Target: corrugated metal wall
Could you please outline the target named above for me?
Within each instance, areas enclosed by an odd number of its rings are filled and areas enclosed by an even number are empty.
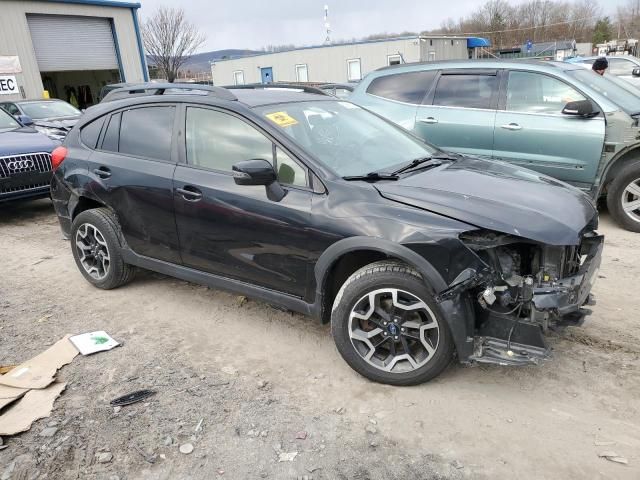
[[[23,87],[28,98],[41,98],[43,86],[27,20],[27,14],[41,14],[68,15],[111,18],[117,35],[123,71],[126,81],[133,82],[143,81],[144,78],[131,9],[119,7],[106,7],[86,5],[43,2],[32,0],[1,0],[0,5],[0,55],[15,55],[19,56],[23,72],[15,75],[19,85]],[[16,99],[15,95],[2,96],[2,100]]]

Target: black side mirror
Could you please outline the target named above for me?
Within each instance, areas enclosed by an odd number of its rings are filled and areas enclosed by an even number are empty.
[[[233,175],[236,184],[241,185],[269,185],[277,180],[276,172],[271,164],[267,160],[261,159],[253,159],[251,160],[243,161],[239,162],[232,166]]]
[[[640,67],[637,67],[632,70],[632,76],[636,77],[640,77]]]
[[[30,126],[34,124],[34,122],[32,118],[26,115],[17,115],[16,117],[19,122],[26,126]]]
[[[286,192],[277,180],[277,175],[271,163],[263,159],[253,159],[239,162],[232,166],[234,180],[237,185],[262,185],[266,186],[267,196],[270,200],[278,202],[286,195]]]
[[[596,115],[600,112],[594,111],[591,101],[587,100],[568,102],[562,110],[562,114],[576,116],[587,117],[591,117]]]

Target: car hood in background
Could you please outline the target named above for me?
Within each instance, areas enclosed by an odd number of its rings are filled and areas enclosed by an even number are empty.
[[[24,127],[18,129],[7,131],[0,131],[0,157],[32,153],[45,152],[51,152],[59,143],[53,141],[46,136],[29,127]]]
[[[50,128],[56,128],[62,130],[68,131],[77,123],[81,116],[77,116],[75,117],[51,118],[38,119],[34,119],[34,125]]]
[[[383,197],[453,218],[475,226],[505,233],[552,245],[576,245],[580,243],[582,231],[596,218],[597,212],[589,197],[577,189],[538,173],[499,162],[462,156],[460,160],[407,176],[395,182],[379,183],[375,185]]]

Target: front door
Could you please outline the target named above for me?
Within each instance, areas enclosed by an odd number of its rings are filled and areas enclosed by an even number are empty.
[[[273,83],[273,74],[272,67],[265,67],[261,68],[261,80],[262,84],[269,84]]]
[[[588,118],[566,115],[561,113],[567,102],[585,100],[584,96],[570,85],[559,79],[541,73],[524,71],[510,71],[503,105],[505,110],[499,110],[496,116],[494,150],[494,157],[533,169],[561,180],[584,186],[591,184],[594,180],[602,153],[605,133],[605,121],[603,116]]]
[[[493,134],[498,94],[499,81],[496,70],[453,70],[441,72],[434,91],[429,93],[423,104],[417,107],[415,122],[415,132],[427,141],[445,150],[485,157],[491,157],[493,149]]]
[[[118,217],[123,234],[129,247],[138,254],[174,263],[180,263],[179,246],[174,216],[172,180],[177,161],[172,154],[172,145],[175,140],[175,116],[176,106],[163,104],[127,109],[106,117],[97,146],[88,159],[89,174],[94,180],[89,187],[102,202],[113,207]],[[97,127],[99,132],[101,118],[83,129]]]
[[[186,114],[185,162],[177,167],[174,178],[174,202],[183,263],[196,269],[243,281],[300,297],[305,295],[306,277],[310,259],[308,241],[312,191],[307,188],[307,171],[253,126],[234,114],[210,108],[187,107]],[[279,174],[280,182],[288,193],[279,201],[269,199],[264,186],[237,186],[231,173],[233,165],[237,162],[257,158],[265,159],[273,163]]]

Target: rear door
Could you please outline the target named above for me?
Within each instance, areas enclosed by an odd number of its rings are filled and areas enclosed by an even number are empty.
[[[561,112],[567,102],[587,99],[584,95],[563,80],[538,72],[510,70],[505,79],[506,83],[501,100],[501,109],[496,116],[494,157],[528,167],[567,182],[586,185],[593,182],[603,149],[605,130],[605,121],[603,116],[588,118],[565,115]]]
[[[465,154],[472,154],[477,156],[490,157],[493,151],[493,137],[499,85],[498,70],[485,70],[473,69],[463,70],[458,70],[442,71],[437,78],[435,87],[425,98],[423,105],[418,106],[415,119],[415,131],[419,136],[443,149]]]
[[[307,169],[254,125],[244,118],[225,110],[199,106],[190,106],[185,109],[186,123],[185,147],[181,147],[182,161],[176,169],[174,180],[174,201],[183,263],[189,267],[301,297],[306,293],[306,278],[310,260],[309,231],[312,193]],[[236,185],[231,169],[235,163],[250,159],[266,159],[275,166],[280,182],[287,193],[280,201],[270,199],[264,186]]]
[[[107,117],[98,141],[98,148],[90,155],[88,163],[89,174],[94,180],[91,184],[92,191],[104,203],[115,210],[127,243],[138,254],[174,263],[180,263],[179,247],[174,215],[172,181],[176,163],[176,106],[171,104],[157,104],[125,109]]]

